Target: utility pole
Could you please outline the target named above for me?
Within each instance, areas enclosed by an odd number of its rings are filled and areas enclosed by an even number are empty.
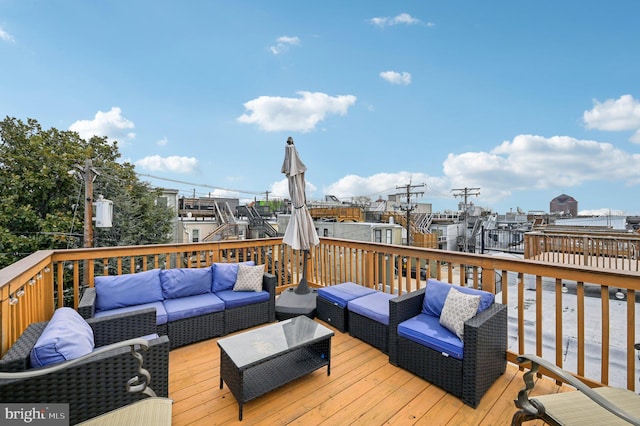
[[[269,190],[265,191],[266,197],[266,201],[268,204],[269,199],[268,197],[270,192],[272,191],[267,191]]]
[[[464,197],[464,227],[463,250],[466,253],[468,249],[468,221],[467,216],[468,197],[473,195],[474,196],[478,196],[480,193],[480,188],[470,188],[467,187],[463,188],[452,189],[452,192],[457,191],[453,194],[455,198],[460,197]]]
[[[84,169],[82,170],[85,187],[84,229],[83,238],[83,247],[93,247],[93,184],[95,177],[91,159],[87,159],[85,162]]]
[[[396,189],[403,189],[407,192],[404,195],[407,200],[406,206],[399,205],[398,207],[402,210],[406,211],[406,235],[407,233],[406,245],[411,245],[410,215],[413,210],[417,207],[411,204],[411,196],[414,195],[418,196],[418,195],[422,196],[425,192],[420,192],[412,191],[412,188],[424,187],[426,184],[413,185],[409,184],[402,186],[396,186]],[[395,195],[403,195],[401,192]]]

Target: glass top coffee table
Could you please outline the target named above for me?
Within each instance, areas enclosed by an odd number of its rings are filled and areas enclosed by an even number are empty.
[[[305,316],[300,316],[217,340],[221,351],[220,360],[220,386],[222,390],[224,381],[239,404],[239,420],[242,420],[243,404],[285,384],[327,365],[327,375],[330,375],[331,338],[335,332]]]

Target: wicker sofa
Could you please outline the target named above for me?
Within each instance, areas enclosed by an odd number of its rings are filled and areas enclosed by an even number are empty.
[[[275,321],[275,298],[276,278],[272,274],[260,272],[256,287],[251,291],[234,291],[235,286],[242,280],[240,271],[256,267],[251,261],[239,264],[217,263],[205,268],[190,268],[158,269],[132,274],[96,277],[94,286],[85,289],[77,310],[83,318],[98,317],[145,308],[154,308],[156,312],[157,334],[169,336],[172,349],[199,341],[216,337],[261,324]]]
[[[96,348],[88,354],[81,357],[42,367],[31,367],[31,353],[49,322],[34,323],[29,325],[0,361],[0,371],[14,374],[2,375],[14,377],[0,379],[0,400],[4,403],[69,403],[70,424],[75,424],[140,400],[144,395],[127,391],[125,384],[134,377],[140,378],[140,364],[138,359],[132,356],[132,349],[136,349],[141,343],[139,337],[155,334],[156,329],[154,309],[148,309],[101,318],[93,318],[86,321],[92,329]],[[144,367],[152,377],[150,385],[158,396],[168,397],[168,362],[170,345],[167,335],[154,338],[150,337],[143,345],[149,347],[144,353]],[[42,370],[47,374],[36,374]]]
[[[479,313],[463,323],[464,336],[463,340],[439,324],[439,318],[425,312],[425,304],[431,303],[429,291],[437,288],[451,290],[442,285],[458,289],[462,292],[472,293],[480,291],[456,286],[429,279],[426,288],[410,292],[389,301],[389,359],[392,364],[408,370],[460,398],[466,404],[475,408],[489,388],[506,369],[507,329],[507,305],[495,304],[491,293],[485,292],[489,297]],[[419,334],[423,331],[431,336],[421,339]],[[414,332],[404,333],[415,324]],[[437,340],[444,337],[442,343]]]

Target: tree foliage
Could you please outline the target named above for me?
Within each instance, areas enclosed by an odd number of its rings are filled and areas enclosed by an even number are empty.
[[[45,249],[83,247],[82,237],[84,214],[84,184],[79,173],[68,173],[84,165],[85,159],[91,159],[94,167],[100,174],[94,182],[94,199],[100,194],[114,202],[113,228],[94,228],[94,246],[107,246],[163,243],[169,240],[172,223],[172,210],[156,203],[158,192],[138,179],[131,164],[117,161],[121,158],[116,141],[110,144],[105,137],[93,137],[88,140],[81,139],[77,133],[52,128],[45,131],[35,119],[28,119],[26,123],[18,119],[6,117],[0,124],[0,267],[4,267],[38,250]]]

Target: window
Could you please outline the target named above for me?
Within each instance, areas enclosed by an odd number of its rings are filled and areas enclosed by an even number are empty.
[[[377,229],[375,230],[374,231],[374,242],[381,243],[382,241],[382,230],[378,229]]]
[[[192,242],[199,242],[199,229],[193,229],[192,232]]]
[[[330,236],[329,235],[328,228],[324,228],[323,232],[323,236],[326,237]]]
[[[390,229],[386,229],[386,243],[388,244],[392,244],[392,230]]]

